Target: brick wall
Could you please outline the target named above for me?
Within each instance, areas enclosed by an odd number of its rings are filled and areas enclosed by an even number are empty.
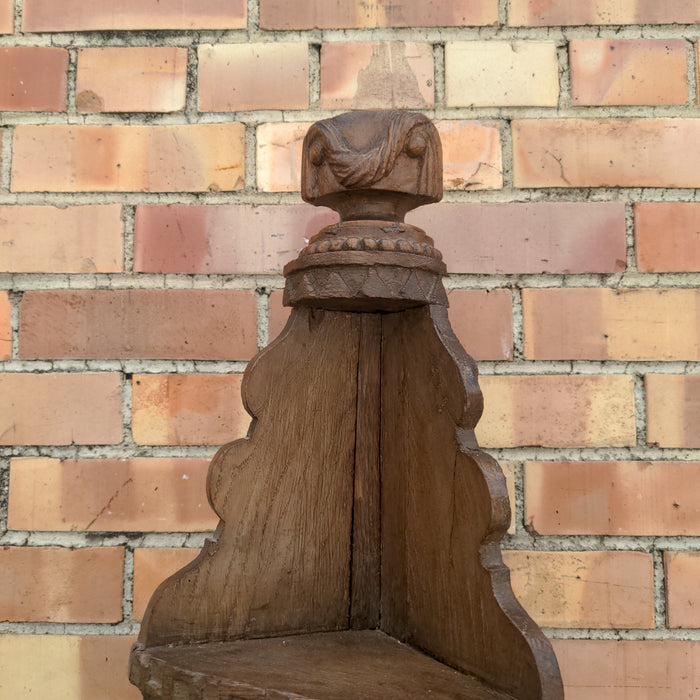
[[[299,201],[300,141],[309,123],[350,108],[418,108],[436,120],[445,147],[445,202],[411,213],[409,220],[424,227],[446,254],[451,321],[465,346],[479,361],[487,410],[477,432],[482,443],[507,468],[513,500],[513,525],[504,546],[518,597],[554,641],[570,698],[682,698],[700,689],[700,113],[698,106],[700,7],[696,0],[375,0],[371,2],[259,0],[0,0],[0,572],[0,697],[137,698],[126,680],[126,654],[156,582],[191,559],[215,523],[204,494],[205,468],[217,445],[246,433],[248,419],[239,398],[241,372],[252,355],[280,330],[287,312],[281,305],[281,267],[332,215]]]

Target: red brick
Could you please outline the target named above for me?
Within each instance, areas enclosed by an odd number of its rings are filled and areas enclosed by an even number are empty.
[[[14,30],[14,0],[0,0],[0,34],[11,34]]]
[[[592,462],[527,462],[525,468],[525,519],[531,529],[540,534],[563,534],[628,535],[651,536],[700,535],[700,490],[687,488],[689,484],[700,483],[700,462]]]
[[[656,0],[510,0],[508,19],[510,25],[556,26],[561,25],[614,24],[644,24],[693,23],[700,22],[700,8],[695,0],[664,0],[660,3]]]
[[[511,579],[515,595],[529,614],[541,626],[609,629],[620,628],[654,628],[653,562],[651,554],[625,551],[504,551],[504,562],[511,570]]]
[[[122,441],[121,385],[119,374],[114,373],[72,373],[62,374],[6,373],[0,375],[0,445],[24,445],[118,444]]]
[[[480,443],[487,447],[508,447],[533,445],[549,447],[593,447],[634,445],[636,441],[634,409],[633,380],[632,376],[618,375],[482,375],[479,380],[484,396],[485,409],[476,431]]]
[[[569,45],[572,102],[577,105],[653,105],[684,104],[688,97],[687,80],[686,43],[684,39],[645,39],[623,40],[599,39],[573,39]]]
[[[8,528],[16,530],[71,531],[207,531],[215,529],[218,520],[207,503],[205,481],[209,460],[196,458],[154,458],[61,460],[41,457],[11,460]]]
[[[404,42],[334,42],[321,45],[321,105],[324,109],[391,108],[429,108],[434,106],[434,73],[432,45],[426,43]]]
[[[641,289],[619,290],[596,288],[572,288],[568,289],[523,289],[524,354],[528,359],[657,360],[700,360],[700,289]]]
[[[650,374],[645,376],[647,422],[647,440],[649,444],[665,447],[700,448],[700,375],[654,375]]]
[[[168,577],[187,565],[199,554],[200,550],[191,548],[139,548],[134,550],[134,567],[133,616],[138,622],[142,619],[149,601],[157,586]]]
[[[26,292],[20,304],[19,350],[21,358],[71,358],[248,359],[256,352],[256,307],[253,293],[241,290],[126,289],[122,290],[59,290]]]
[[[650,202],[634,204],[635,237],[637,264],[640,270],[650,272],[687,272],[700,271],[700,203],[666,202]]]
[[[133,435],[136,443],[153,445],[194,444],[218,445],[246,435],[250,422],[250,417],[243,407],[241,396],[241,375],[228,374],[224,375],[165,375],[145,374],[133,376]]]
[[[534,119],[513,121],[514,183],[516,187],[695,187],[700,186],[700,119],[658,118],[572,119]]]
[[[282,302],[283,294],[282,290],[278,290],[271,293],[269,299],[269,337],[270,341],[274,340],[282,331],[289,317],[290,312],[290,308],[283,306]]]
[[[0,110],[13,111],[66,111],[67,75],[69,59],[68,50],[59,48],[17,46],[0,49]]]
[[[668,552],[664,552],[664,563],[666,575],[667,614],[668,626],[672,628],[700,628],[700,588],[697,583],[700,579],[700,552]]]
[[[11,356],[12,341],[11,318],[11,301],[10,303],[8,292],[0,292],[0,360],[8,360]]]
[[[92,0],[88,4],[82,0],[29,0],[24,0],[22,32],[43,32],[109,30],[178,29],[244,29],[246,25],[246,0],[180,0],[176,2],[163,3],[159,0],[120,0],[117,11],[112,0]]]
[[[185,106],[187,67],[187,49],[172,47],[103,47],[78,50],[76,97],[76,105],[79,112],[170,112],[182,110]]]
[[[258,189],[265,191],[300,191],[300,183],[302,143],[305,135],[312,123],[302,122],[279,122],[275,123],[262,124],[257,127],[257,151],[256,160]]]
[[[140,272],[152,272],[228,274],[279,273],[285,264],[294,258],[307,241],[323,227],[337,222],[338,216],[329,209],[302,205],[145,205],[136,207],[134,241],[134,270]]]
[[[437,246],[442,252],[449,271],[457,273],[565,273],[612,272],[624,270],[626,253],[625,228],[625,210],[623,202],[553,202],[513,203],[441,203],[420,208],[408,214],[407,221],[422,228],[435,239]]]
[[[362,28],[389,27],[478,26],[498,23],[498,0],[437,0],[428,4],[420,0],[374,0],[362,3],[354,3],[335,1],[318,1],[299,3],[290,3],[283,0],[260,0],[260,24],[263,29]]]
[[[665,640],[661,641],[562,639],[553,639],[552,643],[561,669],[567,700],[678,700],[682,698],[693,698],[700,689],[700,642]]]
[[[308,44],[300,42],[275,42],[271,43],[203,45],[199,47],[199,74],[198,89],[199,109],[203,111],[232,111],[266,109],[306,109],[309,104],[309,83]]]
[[[238,123],[206,124],[128,126],[100,125],[18,125],[14,131],[11,191],[62,191],[67,192],[90,191],[181,191],[196,192],[240,189],[244,184],[244,125]]]
[[[20,205],[0,206],[0,265],[2,272],[30,273],[35,272],[70,273],[119,272],[123,270],[123,237],[122,206],[117,204],[73,206],[62,208],[52,206]]]
[[[107,547],[76,549],[56,547],[6,547],[0,548],[0,568],[3,572],[4,585],[0,589],[0,620],[16,622],[31,621],[100,623],[113,623],[122,620],[122,588],[124,551],[122,547]]]

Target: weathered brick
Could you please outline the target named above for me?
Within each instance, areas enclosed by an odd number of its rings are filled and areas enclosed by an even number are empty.
[[[57,547],[5,547],[0,548],[0,568],[3,572],[4,585],[0,589],[0,620],[16,622],[29,621],[103,623],[113,623],[122,620],[122,588],[124,552],[123,547],[108,547],[73,549]]]
[[[681,272],[700,271],[700,203],[668,202],[650,202],[634,204],[635,240],[637,264],[640,270],[651,272],[677,271]]]
[[[201,45],[198,51],[198,91],[199,109],[203,111],[227,111],[269,109],[303,109],[309,106],[309,81],[308,44],[304,42],[275,42],[270,43]]]
[[[42,457],[11,460],[8,523],[12,530],[74,531],[209,531],[215,528],[218,520],[207,503],[205,481],[209,460],[196,458],[153,458],[60,460]]]
[[[508,15],[508,24],[519,26],[523,25],[546,26],[596,24],[600,25],[617,24],[648,24],[693,23],[700,22],[700,8],[695,0],[665,0],[661,3],[654,0],[510,0]]]
[[[572,39],[569,45],[569,52],[571,76],[571,94],[573,103],[579,105],[655,105],[684,104],[688,97],[687,80],[686,43],[684,39],[645,39],[623,40],[599,39]]]
[[[613,640],[553,639],[552,643],[560,666],[567,700],[678,700],[682,698],[692,699],[700,688],[700,642],[665,640]]]
[[[133,376],[133,415],[132,420],[134,440],[139,444],[159,445],[176,444],[218,445],[246,435],[251,418],[243,407],[241,396],[241,375],[202,375],[162,375],[148,374]]]
[[[234,190],[243,187],[244,171],[244,126],[238,123],[218,124],[154,125],[143,126],[87,125],[18,125],[14,130],[11,191],[62,191],[67,192],[90,191],[205,191]]]
[[[23,32],[42,32],[108,30],[189,29],[244,29],[246,25],[246,0],[180,0],[176,2],[164,3],[159,0],[120,0],[117,12],[113,0],[92,0],[88,4],[82,0],[63,0],[59,3],[54,0],[24,0],[22,28]]]
[[[435,239],[437,247],[441,250],[449,271],[457,273],[561,273],[616,272],[626,268],[625,211],[623,202],[549,202],[513,203],[441,203],[420,208],[408,214],[407,221],[422,228]]]
[[[531,529],[540,534],[564,534],[629,535],[651,536],[700,535],[700,490],[687,488],[689,484],[700,482],[700,462],[528,462],[525,466],[525,519]]]
[[[4,291],[0,293],[0,360],[5,360],[10,359],[12,347],[11,309],[11,301],[10,303],[8,292]]]
[[[14,30],[14,0],[0,0],[0,34],[11,34]]]
[[[303,139],[311,123],[303,122],[279,122],[259,125],[256,130],[257,140],[257,150],[256,161],[258,190],[266,191],[300,191],[301,156]]]
[[[87,636],[48,634],[39,635],[5,634],[0,637],[0,673],[3,697],[8,699],[33,698],[59,698],[67,700],[140,700],[142,694],[129,682],[125,667],[131,645],[136,641],[135,637],[100,634]]]
[[[636,441],[633,388],[633,377],[621,375],[482,375],[479,380],[484,396],[485,409],[476,431],[480,443],[487,447],[507,447],[533,445],[550,447],[579,446],[615,446],[634,445]]]
[[[571,118],[516,120],[512,121],[514,165],[514,183],[516,187],[696,187],[700,186],[700,119],[666,118],[633,118],[587,119]]]
[[[134,552],[134,565],[133,616],[136,621],[141,620],[151,597],[158,585],[168,577],[187,565],[199,554],[200,550],[191,548],[136,548]]]
[[[19,354],[23,358],[118,358],[249,359],[256,351],[256,307],[253,293],[245,290],[137,289],[118,290],[58,290],[25,292],[20,305]]]
[[[0,271],[18,273],[46,272],[51,273],[73,273],[120,272],[123,268],[123,237],[122,206],[117,204],[70,206],[65,208],[35,205],[14,205],[0,206]]]
[[[515,595],[527,611],[539,625],[550,627],[572,627],[606,629],[611,628],[654,628],[653,571],[652,554],[626,551],[503,551],[504,561],[511,570],[511,579]]]
[[[432,45],[425,43],[401,42],[334,42],[323,44],[321,48],[321,106],[326,109],[417,108],[430,108],[434,106],[434,71]]]
[[[557,106],[559,96],[558,63],[555,41],[504,41],[484,40],[486,41],[448,42],[445,47],[445,85],[447,105],[455,107],[474,106],[478,107],[499,106]]]
[[[329,209],[302,205],[145,205],[136,207],[134,239],[134,270],[140,272],[153,272],[227,274],[280,273],[285,264],[294,258],[307,240],[325,226],[337,222],[338,216]]]
[[[15,46],[0,49],[0,110],[15,111],[66,111],[67,75],[69,59],[68,51],[62,48],[44,47]]]
[[[666,551],[664,555],[664,565],[666,576],[667,618],[669,627],[676,628],[700,628],[700,588],[697,584],[700,580],[700,552],[672,552]],[[686,487],[691,483],[698,483],[688,480]]]
[[[187,49],[172,47],[103,47],[79,49],[77,64],[76,105],[79,112],[170,112],[182,110],[185,106],[187,67]]]
[[[523,289],[524,354],[528,359],[657,360],[700,360],[700,289],[641,289],[619,290],[599,288],[571,288],[567,289]]]
[[[647,422],[647,443],[663,447],[700,448],[700,375],[658,375],[648,374],[645,378]]]
[[[116,444],[122,441],[121,384],[119,375],[115,373],[49,373],[45,374],[25,373],[0,373],[0,445],[24,445]]]
[[[498,24],[498,0],[438,0],[427,4],[420,0],[372,0],[362,3],[340,2],[342,1],[290,3],[284,0],[260,0],[260,24],[263,29],[362,28],[389,27],[474,26]]]

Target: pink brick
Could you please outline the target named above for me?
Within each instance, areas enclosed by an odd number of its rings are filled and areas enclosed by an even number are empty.
[[[285,264],[294,258],[309,238],[325,226],[337,222],[339,216],[330,210],[304,204],[300,205],[143,205],[136,208],[134,243],[134,271],[151,272],[229,274],[279,273]]]
[[[441,203],[420,208],[408,214],[407,221],[422,228],[435,239],[436,245],[442,252],[449,271],[457,273],[564,273],[615,272],[625,269],[626,244],[625,237],[625,208],[622,202],[553,202],[515,203]]]
[[[31,273],[37,272],[58,273],[68,273],[121,272],[123,268],[123,237],[122,206],[117,204],[60,207],[33,205],[14,205],[0,206],[0,248],[2,252],[0,267],[2,272]]]
[[[700,375],[660,375],[648,374],[645,378],[647,421],[647,443],[664,447],[691,448],[700,448]]]
[[[256,159],[258,188],[263,191],[300,191],[301,156],[303,139],[311,123],[303,122],[279,122],[277,123],[262,124],[257,127],[257,154]]]
[[[0,34],[11,34],[14,30],[14,0],[0,0]]]
[[[269,337],[270,341],[274,340],[282,331],[289,317],[290,312],[290,308],[283,306],[282,302],[283,296],[282,290],[277,290],[272,292],[269,298]]]
[[[687,76],[686,43],[684,39],[646,39],[624,40],[598,39],[573,39],[569,45],[572,102],[577,105],[655,105],[684,104],[687,99]]]
[[[117,11],[113,0],[92,0],[88,4],[82,0],[24,0],[22,31],[29,32],[83,31],[96,30],[193,29],[242,29],[246,27],[246,0],[182,0],[164,3],[159,0],[119,0]]]
[[[648,272],[689,272],[700,271],[700,203],[668,202],[650,202],[634,204],[635,237],[637,264],[640,270]]]
[[[118,358],[249,359],[256,351],[256,308],[253,293],[241,290],[131,289],[127,290],[58,290],[25,292],[20,307],[20,356],[27,359],[46,358]]]
[[[187,67],[187,49],[172,47],[103,47],[79,49],[78,54],[76,96],[76,105],[79,112],[170,112],[182,110],[185,106]]]
[[[197,458],[155,458],[62,460],[43,458],[13,459],[11,463],[8,526],[14,530],[75,531],[209,531],[215,528],[218,520],[207,502],[205,483],[209,460]]]
[[[687,487],[700,481],[700,462],[527,462],[525,469],[525,520],[533,531],[540,534],[585,535],[692,536],[700,535],[700,490]]]
[[[8,292],[4,291],[0,293],[0,360],[8,360],[11,356],[12,341],[11,318],[11,301],[10,303]]]
[[[697,583],[700,579],[700,552],[672,552],[666,551],[664,555],[664,566],[666,573],[667,614],[668,626],[674,628],[700,628],[700,588]]]
[[[515,186],[529,188],[552,187],[700,187],[700,119],[666,118],[636,118],[586,119],[572,118],[568,119],[539,119],[517,120],[512,121]]]
[[[198,76],[199,109],[203,111],[232,111],[266,109],[306,109],[309,103],[309,85],[308,44],[300,42],[273,42],[271,43],[203,45],[199,47]]]
[[[69,59],[68,51],[60,48],[15,46],[6,48],[0,48],[0,110],[13,111],[66,111],[67,75]]]

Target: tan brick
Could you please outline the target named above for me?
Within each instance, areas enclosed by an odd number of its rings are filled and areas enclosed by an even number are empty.
[[[324,109],[429,108],[434,107],[434,71],[432,46],[426,43],[404,42],[335,42],[323,44],[321,48],[321,105]]]
[[[688,97],[687,82],[686,43],[684,39],[645,39],[623,40],[599,39],[573,39],[569,44],[572,102],[577,105],[655,105],[684,104]]]
[[[672,552],[666,551],[664,555],[664,566],[666,574],[667,616],[669,628],[700,628],[700,588],[697,584],[700,580],[700,552]],[[691,483],[697,483],[697,478],[694,482],[688,481],[686,487]]]
[[[57,547],[5,547],[0,548],[0,567],[3,572],[4,585],[0,589],[0,620],[16,622],[29,621],[103,623],[113,623],[122,620],[122,588],[124,552],[123,547],[108,547],[73,549]]]
[[[0,0],[0,34],[11,34],[14,30],[14,0]]]
[[[636,440],[633,388],[633,377],[621,375],[482,375],[479,380],[484,396],[485,411],[477,427],[477,436],[481,444],[487,447],[506,447],[536,445],[549,447],[580,446],[615,446],[634,445]]]
[[[142,619],[149,601],[157,586],[170,576],[188,564],[199,554],[200,550],[191,548],[136,548],[134,552],[134,570],[133,613],[134,619],[138,621]]]
[[[451,120],[442,120],[435,123],[440,135],[443,151],[443,180],[445,190],[468,190],[499,189],[503,186],[501,144],[498,123],[485,121],[486,122]]]
[[[0,271],[5,272],[30,273],[34,272],[67,273],[121,272],[123,268],[123,237],[122,206],[117,204],[70,206],[64,208],[34,205],[14,205],[0,206]]]
[[[601,25],[634,24],[695,23],[700,21],[700,8],[695,0],[666,0],[659,2],[651,0],[509,0],[508,21],[510,25],[533,25],[548,26],[597,24]]]
[[[269,109],[306,109],[309,104],[309,83],[308,44],[304,42],[275,42],[270,43],[201,45],[198,51],[198,89],[199,109],[203,111],[227,111]]]
[[[68,51],[62,48],[44,47],[15,46],[0,49],[0,110],[15,111],[66,111],[67,75],[69,59]]]
[[[8,527],[15,530],[70,531],[209,531],[214,529],[218,521],[207,502],[205,482],[209,460],[197,458],[153,458],[60,460],[42,457],[11,460]]]
[[[320,2],[290,3],[283,0],[260,0],[260,24],[263,29],[309,29],[399,27],[447,27],[478,26],[498,23],[498,0],[438,0],[427,4],[420,0],[371,0],[362,3],[340,2]]]
[[[500,461],[499,463],[505,477],[509,500],[511,513],[510,525],[508,529],[508,534],[515,534],[516,530],[515,517],[516,516],[515,509],[516,500],[515,485],[515,463],[510,461]]]
[[[251,418],[243,407],[241,396],[241,375],[228,374],[224,375],[157,375],[149,374],[133,376],[133,428],[134,440],[139,444],[159,445],[164,444],[197,444],[218,445],[246,435]]]
[[[445,47],[445,85],[447,105],[455,107],[474,106],[478,107],[493,106],[557,106],[559,98],[558,63],[555,41],[489,41],[448,42]]]
[[[598,288],[573,288],[569,289],[523,289],[524,354],[528,359],[659,360],[700,360],[700,289],[641,289],[617,290]]]
[[[140,272],[207,273],[227,274],[280,273],[285,264],[294,258],[310,238],[322,228],[338,221],[338,215],[328,209],[303,205],[145,205],[136,207],[134,241],[134,270]]]
[[[592,462],[527,462],[525,468],[525,519],[531,529],[540,534],[576,534],[653,536],[700,535],[700,490],[687,488],[689,484],[700,483],[700,462]]]
[[[78,49],[76,96],[76,106],[79,112],[170,112],[182,110],[185,106],[187,67],[187,49],[172,47],[103,47]]]
[[[695,448],[700,446],[700,375],[659,375],[647,374],[645,378],[647,422],[647,443],[664,447]]]
[[[11,301],[10,303],[8,292],[4,291],[0,293],[0,360],[7,360],[11,358],[12,342],[11,317]]]
[[[257,127],[257,151],[256,160],[258,189],[265,191],[300,191],[300,183],[302,143],[305,135],[312,123],[302,122],[279,122],[275,123],[262,124]]]
[[[513,121],[514,183],[516,187],[694,187],[700,186],[700,119],[664,118],[638,118],[584,119],[572,118],[568,119],[534,119]]]
[[[464,273],[538,273],[543,272],[570,273],[622,271],[626,267],[625,210],[623,202],[593,202],[477,203],[437,203],[408,213],[407,221],[422,228],[435,238],[437,247],[441,250],[449,272]]]
[[[564,639],[553,639],[552,643],[561,669],[567,700],[678,700],[682,698],[693,698],[700,689],[700,642],[666,640],[660,641]]]
[[[90,191],[184,191],[188,192],[234,190],[242,187],[244,178],[244,126],[238,123],[220,124],[152,125],[143,126],[85,125],[18,125],[14,130],[11,191],[60,191],[67,192]]]
[[[682,272],[700,271],[700,203],[670,202],[651,202],[647,203],[635,203],[634,208],[635,237],[637,264],[640,270],[651,272],[677,271]]]
[[[504,561],[511,570],[511,579],[515,595],[527,611],[539,625],[549,627],[571,627],[604,629],[615,628],[654,628],[653,571],[652,555],[640,552],[596,551],[503,551]]]
[[[118,290],[58,290],[25,292],[20,305],[19,351],[22,358],[118,358],[249,359],[257,350],[256,327],[256,307],[253,293],[245,290],[137,289]]]
[[[88,4],[82,0],[61,0],[60,4],[52,0],[24,0],[22,31],[27,32],[83,31],[96,30],[201,29],[244,29],[246,25],[246,0],[180,0],[176,2],[163,3],[159,0],[119,0],[117,12],[113,0],[92,0]]]
[[[23,445],[118,444],[122,441],[121,384],[119,375],[115,373],[72,373],[62,374],[6,373],[0,375],[0,445]]]
[[[40,635],[7,634],[0,636],[0,676],[3,680],[1,691],[2,697],[7,699],[44,698],[75,700],[139,700],[141,696],[137,688],[129,683],[125,667],[131,645],[136,641],[136,637],[101,635],[84,636],[48,634]]]

